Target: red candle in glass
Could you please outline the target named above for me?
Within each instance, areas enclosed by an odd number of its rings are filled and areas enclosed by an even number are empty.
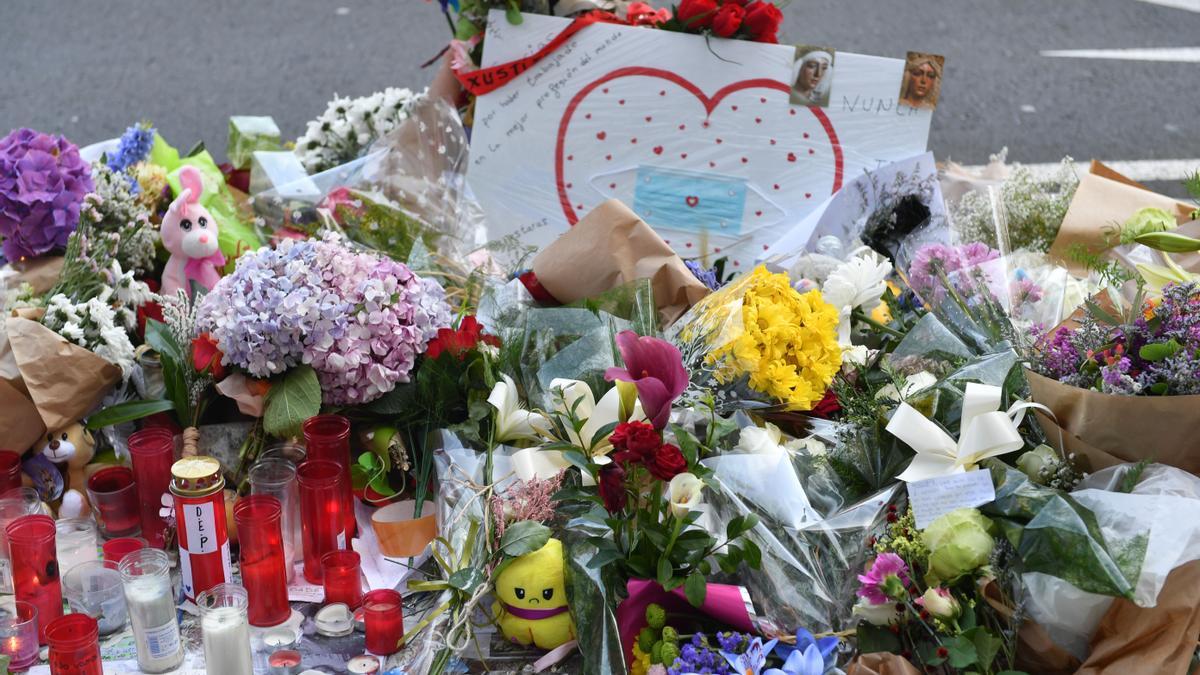
[[[17,519],[7,526],[6,533],[9,539],[14,582],[15,599],[28,602],[37,608],[39,644],[46,644],[46,626],[63,614],[60,576],[56,556],[55,521],[47,515],[27,515]]]
[[[350,421],[345,417],[338,415],[317,415],[305,421],[302,428],[306,443],[306,459],[335,461],[342,469],[344,477],[344,499],[343,516],[346,520],[345,529],[348,537],[352,537],[356,531],[353,490],[351,480]]]
[[[352,609],[357,609],[362,603],[363,596],[360,575],[360,555],[352,550],[338,550],[326,553],[322,558],[322,567],[325,604],[344,603]]]
[[[115,564],[119,564],[126,554],[139,550],[149,547],[147,541],[140,537],[123,537],[107,540],[101,546],[104,560]]]
[[[103,675],[97,620],[87,614],[75,613],[57,618],[47,626],[45,632],[50,649],[48,659],[51,675]]]
[[[304,574],[309,583],[322,583],[321,557],[327,552],[344,548],[346,544],[345,522],[343,513],[345,503],[342,487],[345,481],[341,465],[327,460],[307,460],[296,470],[300,493],[304,559]]]
[[[268,495],[252,495],[238,500],[234,508],[234,518],[239,536],[242,583],[248,594],[248,621],[253,626],[273,626],[288,620],[291,611],[288,601],[286,571],[281,525],[282,506],[276,497]]]
[[[113,466],[101,470],[92,475],[86,483],[92,506],[95,510],[98,524],[102,532],[108,537],[120,537],[138,534],[141,526],[141,508],[138,501],[138,493],[133,471],[129,467]],[[155,510],[161,506],[161,497],[155,500]]]
[[[166,428],[156,427],[141,430],[129,435],[128,444],[140,508],[140,517],[142,536],[152,548],[164,548],[166,524],[159,514],[162,496],[167,493],[171,482],[171,467],[174,462],[175,446],[173,433]]]
[[[380,589],[369,592],[364,596],[362,605],[364,612],[366,638],[365,642],[367,651],[379,655],[386,656],[398,651],[404,632],[401,594],[393,589]]]
[[[0,494],[21,486],[21,455],[15,451],[9,450],[0,450]]]

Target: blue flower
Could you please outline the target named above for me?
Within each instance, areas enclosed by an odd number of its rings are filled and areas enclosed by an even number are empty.
[[[695,277],[711,290],[718,290],[721,285],[717,277],[716,269],[712,268],[706,269],[701,267],[700,264],[693,260],[685,260],[683,264],[692,272]]]
[[[722,654],[737,673],[744,673],[756,675],[765,675],[762,670],[766,663],[766,656],[776,644],[777,640],[772,640],[764,645],[761,638],[755,637],[750,643],[745,652],[741,654],[734,654],[724,650]]]
[[[130,167],[146,159],[149,155],[154,144],[155,130],[148,122],[141,122],[128,128],[120,139],[117,150],[107,158],[107,166],[116,173],[124,172]],[[132,176],[126,175],[135,194],[139,188],[138,184]]]
[[[804,652],[810,647],[814,647],[821,657],[826,668],[830,668],[835,665],[836,657],[835,652],[840,640],[834,636],[830,636],[817,639],[806,629],[801,627],[796,630],[796,642],[795,646],[780,643],[774,650],[779,657],[786,659],[795,651]]]

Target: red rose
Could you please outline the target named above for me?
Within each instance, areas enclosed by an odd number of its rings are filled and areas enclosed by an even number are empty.
[[[226,369],[221,363],[223,356],[216,343],[208,333],[203,333],[192,341],[192,359],[194,368],[201,373],[209,372],[215,380],[222,380],[226,375]]]
[[[719,8],[713,20],[712,27],[713,34],[719,37],[727,38],[733,36],[737,31],[741,25],[746,11],[739,5],[734,2],[728,2]]]
[[[616,451],[613,456],[614,461],[621,463],[641,463],[651,459],[662,443],[662,438],[660,434],[652,425],[641,422],[626,422],[618,425],[610,436],[610,442]]]
[[[663,481],[669,481],[677,475],[687,471],[687,463],[679,448],[671,444],[663,444],[653,456],[644,463],[653,476]]]
[[[777,33],[783,17],[781,12],[773,3],[760,0],[756,0],[746,6],[743,25],[747,30],[751,39],[762,42],[773,43],[777,42]]]
[[[709,27],[713,20],[717,10],[716,0],[682,0],[676,12],[676,17],[688,30],[697,30]]]
[[[750,0],[722,0],[722,6],[729,4],[735,4],[739,6],[744,8]]]
[[[823,398],[814,407],[808,414],[812,416],[826,419],[830,419],[841,410],[840,403],[832,388],[827,390]]]
[[[599,492],[607,511],[614,514],[624,509],[627,502],[627,495],[624,484],[626,475],[624,469],[616,463],[604,465],[599,474]]]

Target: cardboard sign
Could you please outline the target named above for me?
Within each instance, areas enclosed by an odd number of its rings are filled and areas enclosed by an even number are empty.
[[[649,224],[683,257],[730,256],[733,269],[750,267],[756,256],[844,184],[867,168],[924,153],[932,112],[905,107],[897,102],[904,61],[838,52],[827,108],[789,103],[796,55],[793,47],[718,39],[597,22],[584,27],[510,81],[477,99],[468,179],[488,218],[490,239],[517,233],[523,243],[543,247],[606,199],[618,198]],[[572,25],[567,19],[525,14],[522,25],[510,25],[500,11],[491,12],[483,62],[486,68],[535,54]]]
[[[924,529],[940,516],[960,508],[971,508],[986,504],[995,500],[994,486],[990,471],[980,469],[963,473],[911,482],[907,486],[910,502],[914,512],[915,524],[918,529]]]

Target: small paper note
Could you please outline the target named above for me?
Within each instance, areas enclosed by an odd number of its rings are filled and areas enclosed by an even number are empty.
[[[976,470],[968,472],[907,483],[910,502],[914,512],[916,528],[923,529],[939,517],[956,509],[974,507],[989,503],[995,499],[995,493],[990,471],[984,470]]]
[[[290,602],[309,602],[320,603],[324,601],[324,589],[322,585],[308,583],[303,574],[303,564],[297,564],[295,570],[294,580],[288,587],[288,598]]]

